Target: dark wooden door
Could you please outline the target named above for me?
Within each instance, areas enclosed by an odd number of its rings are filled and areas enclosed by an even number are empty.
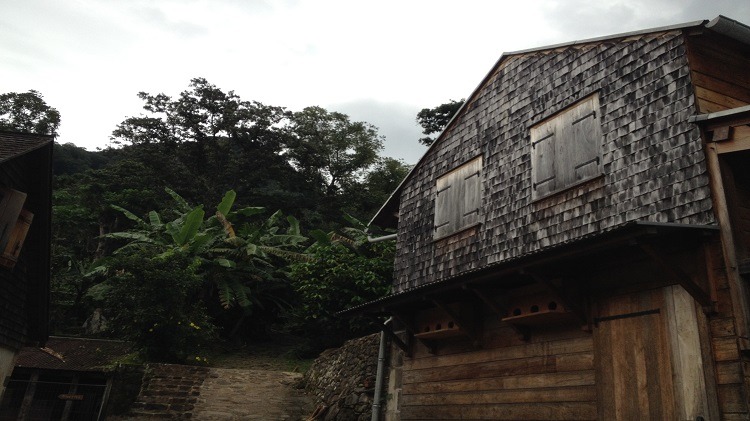
[[[661,289],[645,292],[608,298],[600,303],[594,337],[596,379],[598,398],[598,418],[604,420],[667,420],[676,419],[676,409],[671,362],[670,346],[665,318],[664,299]]]

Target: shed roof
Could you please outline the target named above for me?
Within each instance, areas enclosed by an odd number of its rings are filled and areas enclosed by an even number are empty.
[[[467,106],[506,59],[510,57],[536,52],[552,50],[581,45],[622,39],[649,34],[694,28],[704,28],[739,41],[746,44],[750,44],[750,26],[721,15],[712,20],[705,20],[630,32],[616,34],[605,36],[511,52],[502,54],[496,63],[469,96],[462,107],[458,110],[439,136],[425,152],[420,159],[374,216],[368,224],[395,229],[397,219],[396,215],[399,207],[400,194],[404,186],[437,143],[441,140],[451,127],[465,111]]]
[[[25,347],[21,349],[16,362],[16,367],[73,371],[102,371],[114,362],[132,352],[132,345],[122,341],[67,337],[50,337],[45,347]]]

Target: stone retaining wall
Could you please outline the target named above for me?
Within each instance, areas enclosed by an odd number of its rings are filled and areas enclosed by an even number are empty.
[[[370,420],[375,386],[380,335],[374,334],[365,337],[348,341],[340,348],[324,351],[307,372],[304,377],[306,389],[316,400],[316,405],[325,405],[329,409],[318,419],[331,420]],[[386,394],[381,390],[381,397]]]

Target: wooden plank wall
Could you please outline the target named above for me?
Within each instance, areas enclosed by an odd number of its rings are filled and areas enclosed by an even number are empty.
[[[597,420],[596,395],[593,364],[593,341],[590,333],[581,331],[580,325],[535,332],[529,342],[524,342],[511,327],[489,316],[486,320],[483,348],[475,349],[465,340],[441,343],[434,356],[423,346],[417,345],[414,358],[404,360],[401,402],[401,420],[487,419],[498,420],[527,419],[568,420]]]
[[[750,68],[750,54],[748,47],[735,41],[711,34],[702,34],[698,36],[692,36],[688,38],[689,63],[691,71],[691,77],[695,90],[696,101],[699,113],[710,113],[739,107],[750,104],[750,72],[746,69]]]
[[[744,384],[749,380],[744,377],[747,370],[743,369],[743,365],[747,366],[749,362],[740,356],[736,327],[733,313],[731,293],[723,261],[721,244],[718,240],[705,249],[708,263],[708,275],[716,285],[716,295],[717,303],[716,312],[709,317],[709,333],[711,350],[715,365],[716,385],[719,408],[723,420],[734,420],[747,419],[748,413],[748,405]]]

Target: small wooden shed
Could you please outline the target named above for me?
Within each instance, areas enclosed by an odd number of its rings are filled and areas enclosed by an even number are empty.
[[[691,420],[748,419],[750,392],[747,277],[750,271],[750,27],[723,16],[714,19],[504,54],[372,221],[373,225],[398,230],[393,294],[349,311],[394,317],[391,370],[386,419],[411,420],[465,419],[604,420],[627,419]]]

